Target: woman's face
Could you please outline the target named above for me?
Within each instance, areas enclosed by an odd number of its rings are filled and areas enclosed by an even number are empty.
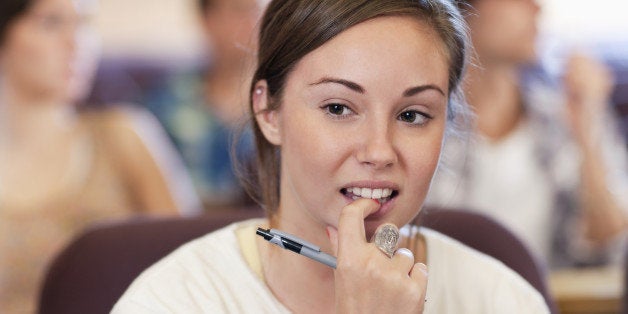
[[[430,28],[412,18],[400,17],[381,17],[359,24],[347,30],[301,59],[287,79],[280,109],[266,116],[271,126],[262,128],[270,142],[281,146],[281,177],[279,213],[283,220],[292,221],[306,219],[323,226],[336,226],[341,209],[357,197],[375,198],[383,202],[380,210],[366,218],[365,225],[370,235],[381,222],[392,222],[399,225],[407,224],[420,210],[439,159],[446,121],[446,108],[448,100],[448,64],[443,44]]]
[[[483,62],[494,62],[523,63],[532,61],[536,58],[535,49],[537,30],[537,20],[540,8],[535,0],[477,0],[472,2],[475,14],[469,17],[468,21],[471,31],[474,46]]]
[[[6,37],[0,49],[0,69],[2,78],[13,87],[31,96],[46,99],[52,98],[66,100],[75,100],[87,92],[98,58],[99,45],[92,31],[85,23],[85,17],[89,10],[85,2],[65,0],[39,0],[34,2],[30,9],[7,29]]]

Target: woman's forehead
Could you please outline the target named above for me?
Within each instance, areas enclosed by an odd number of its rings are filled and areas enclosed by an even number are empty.
[[[436,84],[446,91],[448,86],[448,60],[444,52],[443,43],[433,29],[415,18],[405,17],[380,17],[359,24],[348,29],[318,48],[306,55],[297,65],[293,71],[307,80],[316,80],[323,76],[336,76],[365,84],[380,85],[384,80],[399,82],[408,81],[408,84]]]

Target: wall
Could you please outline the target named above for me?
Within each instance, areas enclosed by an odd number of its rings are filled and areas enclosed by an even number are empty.
[[[197,24],[195,0],[100,0],[98,11],[94,21],[96,27],[102,37],[104,55],[142,55],[152,57],[178,57],[185,58],[194,57],[202,46],[200,32]]]

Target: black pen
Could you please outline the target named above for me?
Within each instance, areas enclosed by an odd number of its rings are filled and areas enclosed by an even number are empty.
[[[319,247],[297,237],[280,231],[275,229],[267,229],[257,228],[256,234],[261,236],[267,241],[280,247],[302,255],[333,268],[336,269],[336,258],[321,251]]]

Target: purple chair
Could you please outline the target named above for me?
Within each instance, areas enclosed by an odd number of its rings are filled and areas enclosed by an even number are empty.
[[[115,303],[134,279],[145,269],[183,244],[235,221],[264,216],[262,210],[258,208],[215,211],[198,217],[176,218],[139,218],[113,224],[95,226],[74,239],[52,263],[44,280],[39,299],[39,313],[109,313]]]
[[[416,219],[416,224],[438,231],[500,261],[516,272],[541,293],[553,314],[558,312],[555,301],[548,291],[546,269],[533,255],[522,241],[503,225],[489,217],[472,211],[432,208],[425,208]]]

